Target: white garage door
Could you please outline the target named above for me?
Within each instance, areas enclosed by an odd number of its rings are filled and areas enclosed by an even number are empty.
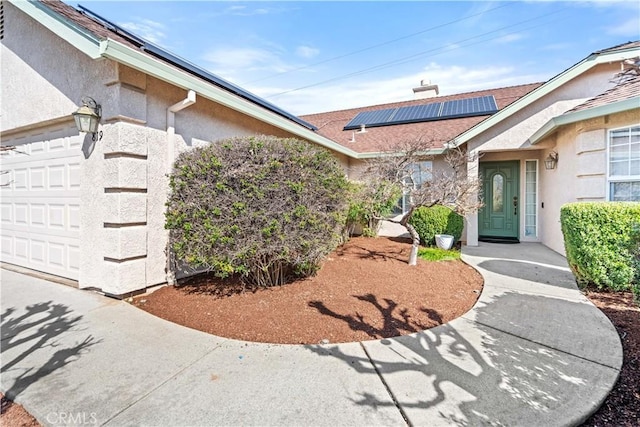
[[[1,248],[0,259],[5,262],[68,278],[78,280],[79,263],[80,197],[80,179],[81,139],[74,128],[64,125],[17,138],[5,138],[1,144],[15,146],[15,150],[2,152],[0,169],[1,221]]]

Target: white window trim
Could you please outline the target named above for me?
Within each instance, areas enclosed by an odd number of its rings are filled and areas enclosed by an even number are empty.
[[[525,239],[529,239],[537,241],[539,239],[540,231],[539,224],[540,220],[539,209],[540,202],[539,185],[540,180],[539,161],[536,159],[525,159],[523,168],[524,174],[524,179],[522,180],[524,184],[523,192],[524,196],[522,213],[523,211],[523,217],[522,221],[523,229],[523,236]],[[535,235],[531,236],[526,236],[526,214],[527,192],[527,173],[526,166],[527,162],[535,162],[535,171],[536,175],[535,186],[536,203],[535,204]]]
[[[626,129],[630,129],[636,127],[640,127],[640,123],[609,129],[608,129],[605,143],[606,149],[606,201],[611,201],[611,183],[620,182],[640,182],[640,175],[618,176],[614,178],[611,178],[610,173],[610,144],[612,131],[613,132]]]

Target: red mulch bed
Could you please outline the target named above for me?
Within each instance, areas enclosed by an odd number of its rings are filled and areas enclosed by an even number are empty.
[[[466,312],[475,302],[483,282],[477,273],[461,262],[420,263],[416,268],[406,266],[407,244],[389,239],[354,239],[331,255],[316,277],[274,289],[240,293],[241,288],[228,282],[221,287],[220,282],[210,278],[200,278],[177,288],[164,287],[150,295],[137,298],[134,304],[150,312],[177,323],[218,335],[254,341],[298,343],[316,343],[325,338],[333,342],[365,340],[409,333],[444,323]],[[586,292],[589,299],[609,317],[620,335],[624,352],[624,360],[619,380],[599,410],[581,426],[586,427],[640,427],[640,308],[634,304],[631,293]],[[0,424],[4,426],[37,427],[41,425],[21,407],[1,395],[2,401]]]
[[[306,344],[349,342],[386,338],[412,333],[445,323],[467,312],[476,302],[483,283],[481,276],[473,269],[461,261],[428,262],[420,259],[417,266],[409,266],[407,262],[410,246],[404,239],[376,238],[355,238],[329,255],[316,276],[278,287],[242,292],[242,287],[235,282],[222,281],[210,276],[197,278],[177,287],[164,287],[148,295],[136,298],[134,304],[144,310],[170,321],[219,336],[255,342]]]
[[[0,393],[1,402],[0,419],[0,425],[8,427],[39,427],[42,425],[35,420],[22,406],[13,402],[5,397],[4,394]]]
[[[597,412],[584,423],[582,427],[603,427],[607,426],[624,427],[635,427],[640,426],[640,307],[634,304],[631,292],[614,293],[608,292],[587,292],[588,298],[609,317],[620,335],[623,348],[624,360],[619,378],[614,388]]]

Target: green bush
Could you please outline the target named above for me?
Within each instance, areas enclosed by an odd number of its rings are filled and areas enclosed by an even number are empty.
[[[347,214],[345,233],[347,237],[353,234],[356,229],[360,228],[364,236],[373,237],[377,235],[380,219],[385,217],[392,213],[394,207],[402,194],[401,187],[386,183],[382,183],[377,185],[354,183],[351,186],[351,193],[350,202]]]
[[[176,161],[170,179],[170,193],[167,205],[165,227],[170,230],[170,243],[177,259],[197,268],[204,268],[221,277],[238,274],[248,283],[260,286],[280,285],[294,276],[310,276],[318,270],[322,259],[339,243],[341,230],[344,225],[348,191],[348,185],[344,171],[328,151],[303,141],[264,136],[230,139],[194,149],[181,154]]]
[[[589,203],[570,203],[561,207],[561,226],[564,238],[567,259],[579,286],[593,285],[600,289],[607,288],[615,291],[632,289],[632,283],[638,284],[638,245],[640,233],[633,232],[640,221],[640,203],[624,202],[593,202]]]
[[[437,205],[432,207],[421,207],[415,210],[412,215],[409,222],[416,230],[420,237],[421,244],[425,246],[435,246],[435,234],[446,234],[454,236],[455,241],[459,240],[463,231],[464,223],[463,217],[449,208],[444,206]]]
[[[634,295],[635,302],[640,306],[640,218],[636,218],[637,222],[634,222],[632,227],[631,240],[631,246],[632,264],[635,270],[635,276],[633,280],[631,285],[631,289]]]

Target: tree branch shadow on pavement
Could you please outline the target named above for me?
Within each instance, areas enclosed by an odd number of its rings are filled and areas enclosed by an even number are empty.
[[[348,324],[349,328],[354,331],[363,331],[372,339],[387,338],[420,331],[435,325],[426,325],[418,321],[411,319],[406,308],[399,308],[397,303],[391,299],[385,298],[381,301],[374,295],[369,293],[364,295],[353,295],[351,296],[360,301],[367,302],[374,306],[380,313],[383,323],[381,327],[377,327],[356,312],[355,314],[341,314],[328,308],[322,301],[309,301],[308,306],[314,308],[321,314],[341,320]],[[440,319],[439,325],[441,322],[441,316],[434,310],[423,308],[421,311],[425,312],[429,318],[436,322]]]
[[[569,289],[577,289],[575,277],[568,268],[553,268],[531,262],[525,262],[513,260],[495,259],[497,260],[488,260],[480,262],[478,266],[494,273],[515,278],[529,281]]]
[[[3,375],[11,371],[23,370],[18,376],[12,375],[15,379],[11,387],[6,391],[5,396],[13,401],[30,386],[59,369],[79,358],[82,354],[95,345],[101,342],[90,335],[70,346],[62,347],[61,340],[66,333],[73,333],[80,332],[79,326],[83,316],[74,316],[69,307],[49,301],[27,306],[23,314],[14,316],[17,311],[15,307],[7,308],[0,316],[1,343],[0,352],[2,356],[2,364],[0,371]],[[29,363],[29,358],[39,351],[48,352],[60,346],[40,367],[27,367],[21,366]],[[13,348],[26,347],[10,359],[6,361],[8,353],[13,353]]]
[[[552,304],[554,309],[570,313],[583,304],[543,296],[506,292],[478,309],[475,322],[461,319],[461,323],[442,325],[432,329],[391,339],[361,343],[366,355],[359,357],[343,353],[338,346],[308,346],[309,350],[323,357],[336,357],[360,373],[382,376],[397,402],[413,424],[419,425],[429,419],[431,424],[467,426],[486,425],[519,425],[523,424],[558,425],[570,423],[572,412],[578,406],[588,412],[592,389],[600,388],[600,384],[590,381],[598,376],[588,374],[590,367],[574,356],[503,332],[486,325],[491,317],[493,304],[526,305]],[[383,400],[365,391],[360,394],[360,398],[350,398],[355,405],[377,408],[397,405],[391,400]],[[519,318],[515,315],[507,321],[517,324]],[[472,326],[477,331],[470,334],[467,325]]]

